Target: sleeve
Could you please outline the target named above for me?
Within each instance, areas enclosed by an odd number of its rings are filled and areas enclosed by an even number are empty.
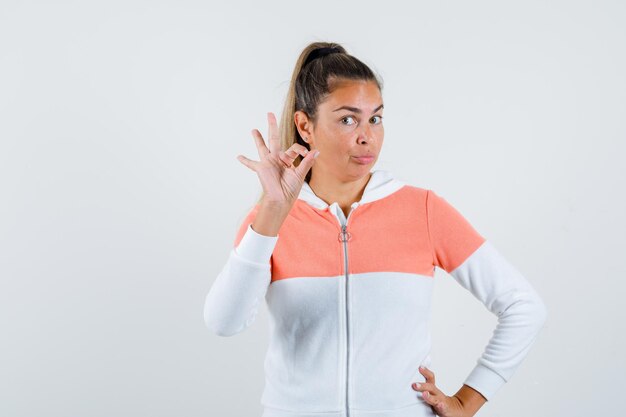
[[[426,199],[428,227],[434,263],[447,272],[498,318],[498,322],[490,340],[464,383],[479,392],[488,400],[511,378],[526,356],[534,343],[547,318],[547,310],[543,301],[531,285],[517,269],[507,261],[493,245],[475,230],[461,214],[443,198],[431,190],[428,190]]]
[[[258,203],[247,215],[241,224],[235,237],[228,259],[213,283],[205,299],[204,310],[204,320],[207,327],[218,336],[231,336],[241,332],[251,325],[256,318],[259,304],[264,297],[271,280],[271,268],[270,259],[279,236],[268,236],[262,235],[253,230],[251,225],[259,208]]]

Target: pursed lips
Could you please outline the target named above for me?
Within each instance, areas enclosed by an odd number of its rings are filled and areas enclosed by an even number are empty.
[[[352,156],[357,162],[362,163],[368,163],[373,161],[374,157],[374,155],[365,155],[361,156]]]

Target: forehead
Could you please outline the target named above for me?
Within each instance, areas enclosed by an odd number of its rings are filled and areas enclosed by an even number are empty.
[[[337,82],[331,94],[329,94],[322,105],[327,109],[333,110],[338,107],[345,105],[366,109],[378,107],[382,102],[380,91],[376,83],[372,81],[352,80]]]

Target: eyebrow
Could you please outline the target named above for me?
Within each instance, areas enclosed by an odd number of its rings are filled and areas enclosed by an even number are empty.
[[[351,111],[357,113],[361,114],[361,110],[359,108],[348,106],[342,106],[334,110],[333,111],[333,112],[338,111],[343,109]],[[372,113],[376,113],[379,110],[384,108],[383,104],[381,104],[375,109],[374,109]]]

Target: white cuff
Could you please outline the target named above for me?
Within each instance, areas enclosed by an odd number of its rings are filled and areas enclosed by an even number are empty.
[[[479,363],[478,363],[470,373],[464,383],[478,391],[489,401],[494,395],[507,381],[498,374],[489,368]]]
[[[253,229],[249,223],[246,233],[243,236],[238,246],[234,248],[236,253],[241,257],[250,261],[263,264],[269,263],[270,258],[280,235],[274,236],[268,236],[260,234]]]

